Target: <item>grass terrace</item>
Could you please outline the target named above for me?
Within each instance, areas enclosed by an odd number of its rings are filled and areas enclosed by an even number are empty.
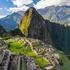
[[[36,64],[40,67],[43,68],[48,65],[49,61],[45,58],[41,56],[38,56],[37,52],[33,49],[33,46],[29,45],[27,45],[23,42],[20,40],[19,41],[17,40],[9,39],[6,41],[8,45],[8,49],[13,53],[11,54],[20,55],[24,55],[33,59]]]

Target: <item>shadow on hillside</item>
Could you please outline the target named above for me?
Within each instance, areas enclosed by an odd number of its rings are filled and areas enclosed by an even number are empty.
[[[66,54],[69,56],[70,54],[70,27],[68,26],[65,27],[64,25],[61,25],[57,23],[58,24],[54,23],[51,23],[46,21],[47,25],[47,28],[51,36],[53,44],[54,44],[57,49],[61,50]]]

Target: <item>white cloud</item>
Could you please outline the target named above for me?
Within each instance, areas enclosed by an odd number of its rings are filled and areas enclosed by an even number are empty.
[[[0,15],[0,19],[6,17],[8,15]]]
[[[35,5],[33,6],[38,9],[48,7],[46,6],[58,5],[64,3],[66,3],[67,2],[68,4],[68,0],[41,0]]]
[[[69,0],[41,0],[39,1],[35,4],[33,2],[33,0],[12,0],[13,4],[17,6],[17,7],[10,8],[9,10],[15,12],[15,11],[24,10],[24,12],[27,8],[27,6],[25,5],[32,4],[35,6],[32,7],[35,7],[37,9],[46,8],[44,7],[55,5],[59,5],[60,3],[60,5],[64,3],[64,5],[67,1],[68,5],[69,3],[70,5]]]
[[[3,8],[0,8],[1,11]]]
[[[8,11],[12,13],[14,12],[21,11],[26,11],[29,7],[25,5],[32,4],[33,2],[33,0],[11,0],[13,4],[17,6],[17,7],[8,8],[10,9]]]
[[[7,16],[8,15],[8,11],[7,10],[9,9],[5,8],[0,8],[0,19]],[[6,10],[7,13],[5,13]]]
[[[1,13],[0,18],[2,18],[8,15],[9,14],[19,11],[26,11],[29,7],[25,5],[33,4],[32,7],[34,4],[34,6],[36,9],[40,9],[44,8],[48,6],[57,5],[66,5],[64,4],[70,5],[70,1],[68,0],[41,0],[39,1],[35,4],[33,2],[33,0],[11,0],[13,4],[17,6],[18,7],[14,7],[7,9],[3,9],[6,10],[10,13],[3,15]],[[0,8],[1,11],[3,8]],[[7,0],[7,1],[8,1],[9,0]]]
[[[9,10],[8,11],[12,13],[20,11],[25,11],[30,7],[24,6],[20,6],[22,7],[15,7],[9,8]]]
[[[33,1],[31,0],[12,0],[13,4],[19,7],[25,5],[31,4]]]

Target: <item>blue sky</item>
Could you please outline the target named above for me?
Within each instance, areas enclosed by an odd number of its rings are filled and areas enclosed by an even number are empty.
[[[0,17],[4,16],[9,14],[9,13],[8,9],[12,7],[16,7],[12,2],[11,0],[0,0]]]
[[[17,8],[17,5],[13,4],[13,1],[11,0],[0,0],[0,17],[6,16],[7,15],[11,13],[11,12],[8,11],[8,9],[13,8],[15,8],[13,7]],[[39,0],[34,0],[32,1],[36,4]]]
[[[29,7],[33,6],[37,9],[45,8],[45,7],[53,5],[56,5],[63,2],[68,2],[70,0],[0,0],[0,18],[4,17],[14,12],[21,11],[19,10],[24,10],[24,11],[28,9]],[[70,2],[69,3],[70,5]]]

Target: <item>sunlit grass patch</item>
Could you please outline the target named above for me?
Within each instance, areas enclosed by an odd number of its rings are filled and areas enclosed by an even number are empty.
[[[46,67],[47,66],[49,62],[46,58],[39,56],[40,57],[35,57],[33,58],[36,64],[40,66],[42,68]]]
[[[37,54],[33,49],[32,51],[31,46],[25,46],[24,43],[18,41],[17,43],[17,41],[13,41],[13,42],[8,43],[8,48],[13,54],[20,55],[33,56],[37,55]]]
[[[9,41],[7,41],[8,47],[8,49],[13,53],[11,54],[20,55],[24,55],[33,59],[36,64],[40,67],[43,68],[48,65],[49,61],[45,58],[41,56],[38,55],[36,51],[36,50],[33,49],[33,46],[23,44],[25,43],[21,41],[11,40]]]

